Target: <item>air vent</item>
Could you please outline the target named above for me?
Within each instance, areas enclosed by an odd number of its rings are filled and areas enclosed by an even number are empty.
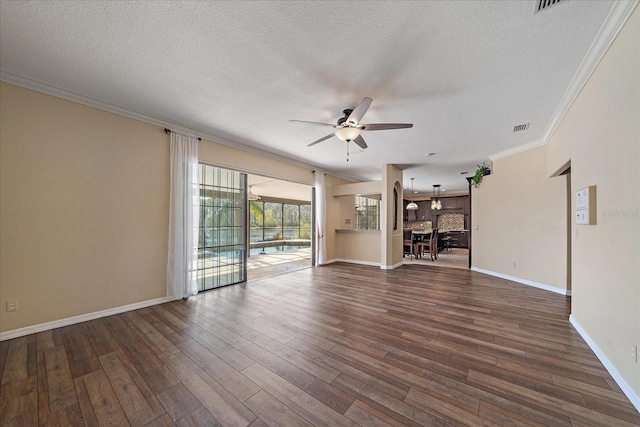
[[[525,123],[527,124],[523,124],[515,126],[514,125],[513,132],[517,132],[527,130],[529,127],[530,123]]]
[[[550,8],[555,5],[556,5],[562,1],[567,1],[565,0],[536,0],[535,5],[534,14]]]

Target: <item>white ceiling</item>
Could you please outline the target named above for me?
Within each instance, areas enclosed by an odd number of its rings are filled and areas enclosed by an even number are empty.
[[[543,139],[559,105],[615,2],[567,0],[534,15],[534,1],[313,2],[73,1],[2,1],[0,5],[0,67],[3,80],[66,94],[89,103],[197,133],[202,136],[273,154],[357,180],[379,180],[382,163],[395,163],[405,169],[405,183],[415,176],[415,190],[429,191],[435,183],[450,191],[467,189],[462,170],[473,174],[475,165],[500,152]],[[288,123],[292,119],[334,123],[346,108],[352,108],[366,95],[374,101],[362,122],[411,122],[414,128],[363,133],[369,147],[365,152],[353,146],[350,161],[346,163],[346,143],[334,138],[309,148],[305,145],[329,133],[330,128]],[[530,122],[529,131],[512,133],[513,126]],[[426,159],[427,152],[438,153]]]

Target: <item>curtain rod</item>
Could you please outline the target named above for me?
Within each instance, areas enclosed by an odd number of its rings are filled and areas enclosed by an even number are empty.
[[[175,131],[172,131],[172,130],[168,128],[164,128],[165,135],[166,134],[172,133]],[[203,140],[199,137],[197,137],[197,140],[199,141]],[[176,133],[178,133],[177,131]]]

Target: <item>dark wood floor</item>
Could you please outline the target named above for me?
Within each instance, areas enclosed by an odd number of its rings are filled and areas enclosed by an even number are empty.
[[[464,270],[409,265],[389,272],[372,267],[334,264],[204,293],[188,300],[169,303],[41,333],[0,343],[0,424],[5,425],[81,425],[192,426],[199,425],[260,426],[359,425],[366,426],[466,425],[639,426],[640,416],[568,321],[570,302],[567,297]]]

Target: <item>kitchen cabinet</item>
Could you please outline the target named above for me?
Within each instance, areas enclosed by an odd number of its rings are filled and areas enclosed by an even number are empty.
[[[457,232],[452,232],[455,236],[455,238],[456,242],[452,242],[452,247],[463,248],[467,248],[468,246],[468,233],[464,231],[455,231]]]
[[[420,201],[415,201],[418,206],[418,210],[409,211],[405,208],[410,202],[405,200],[403,204],[404,213],[403,218],[404,216],[405,221],[426,221],[431,220],[430,206],[430,202]]]

